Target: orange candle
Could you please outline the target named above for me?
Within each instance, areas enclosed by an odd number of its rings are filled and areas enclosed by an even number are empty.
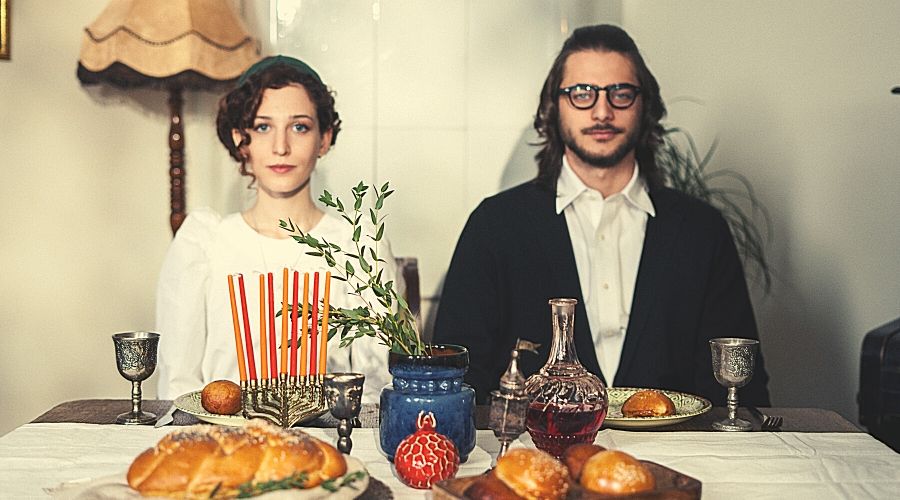
[[[279,373],[286,374],[288,369],[287,357],[288,341],[288,317],[289,319],[288,308],[289,272],[287,268],[283,268],[282,313],[281,338],[281,360]]]
[[[319,279],[319,272],[314,273],[312,303],[311,333],[310,344],[310,375],[318,373],[317,367],[318,315],[318,301]]]
[[[254,354],[253,349],[251,333],[251,328],[248,311],[244,280],[242,274],[238,274],[238,281],[244,329],[244,334],[246,347],[245,351],[247,356],[247,367],[250,380],[257,380]]]
[[[324,293],[324,297],[322,323],[321,331],[322,335],[321,345],[321,349],[319,357],[319,374],[323,374],[326,372],[328,339],[329,339],[328,323],[330,311],[330,286],[331,276],[330,272],[326,272]]]
[[[299,300],[298,291],[299,275],[297,271],[293,271],[293,298],[291,316],[291,355],[291,360],[290,373],[291,377],[296,377],[297,373],[297,330],[298,326],[297,322],[298,300]]]
[[[228,275],[227,279],[229,288],[229,295],[232,313],[235,342],[238,365],[240,380],[244,383],[247,379],[246,370],[244,362],[244,356],[236,302],[234,284],[232,275]]]
[[[268,378],[268,359],[267,350],[268,344],[266,336],[267,330],[266,326],[265,287],[265,275],[260,274],[259,279],[259,305],[260,317],[259,325],[260,337],[260,374],[263,379]]]
[[[304,284],[302,310],[302,333],[300,342],[301,348],[301,361],[300,376],[307,376],[308,363],[307,350],[308,321],[309,305],[308,299],[309,289],[309,273],[304,273]]]
[[[267,303],[268,309],[268,325],[269,331],[268,338],[269,342],[270,364],[270,378],[274,379],[278,377],[277,360],[277,355],[275,335],[274,293],[274,277],[272,272],[267,273],[268,295],[268,299]]]

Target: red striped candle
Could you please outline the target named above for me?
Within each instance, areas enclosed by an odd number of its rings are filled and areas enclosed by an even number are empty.
[[[257,380],[251,332],[251,328],[248,311],[244,280],[242,275],[238,273],[238,280],[244,329],[244,335],[245,339],[248,371],[250,380]]]
[[[302,328],[300,346],[301,351],[300,362],[300,376],[306,376],[308,367],[308,359],[307,355],[308,351],[308,322],[309,304],[308,300],[309,294],[309,273],[304,273],[303,296],[302,308],[301,329]]]
[[[266,338],[267,328],[266,330],[265,285],[265,275],[259,274],[259,308],[260,314],[259,318],[260,352],[260,375],[264,380],[268,375],[268,362],[267,349],[268,343]]]
[[[270,362],[270,377],[274,379],[278,377],[275,331],[274,295],[274,277],[272,272],[267,273],[268,297],[268,319]]]
[[[293,271],[293,298],[291,316],[291,324],[290,373],[291,377],[295,377],[297,374],[297,333],[298,335],[297,328],[298,326],[297,321],[299,285],[299,275],[298,271]]]
[[[311,330],[310,347],[310,375],[318,373],[317,366],[317,351],[318,329],[318,301],[319,279],[319,273],[315,271],[313,283],[312,308]]]

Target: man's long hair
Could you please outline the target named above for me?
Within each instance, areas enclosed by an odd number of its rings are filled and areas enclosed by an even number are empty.
[[[556,182],[560,173],[565,146],[560,129],[558,91],[562,81],[565,63],[572,53],[590,50],[621,53],[630,60],[635,68],[643,102],[639,134],[636,149],[636,158],[640,166],[640,171],[650,186],[662,186],[664,179],[656,164],[655,157],[656,148],[662,143],[663,128],[659,122],[667,112],[660,95],[659,85],[647,66],[632,38],[621,28],[610,25],[598,25],[577,28],[566,41],[552,66],[543,86],[533,126],[541,139],[538,143],[542,147],[535,157],[538,163],[538,175],[534,182],[555,193]]]

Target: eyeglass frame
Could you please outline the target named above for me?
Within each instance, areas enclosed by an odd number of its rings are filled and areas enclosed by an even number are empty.
[[[585,83],[576,83],[576,84],[563,88],[557,90],[557,98],[566,95],[570,103],[574,108],[582,110],[591,109],[597,104],[600,95],[600,91],[605,91],[607,103],[614,109],[622,110],[627,109],[633,106],[642,91],[642,87],[628,83],[617,83],[608,85],[604,87]],[[572,92],[579,88],[586,88],[594,92],[594,99],[588,106],[582,107],[575,103],[572,96]],[[628,89],[635,92],[634,97],[629,104],[623,106],[615,104],[612,100],[612,95],[611,91],[621,90]]]

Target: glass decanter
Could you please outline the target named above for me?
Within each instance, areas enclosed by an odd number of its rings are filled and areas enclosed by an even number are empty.
[[[556,298],[550,300],[553,334],[548,361],[539,371],[527,379],[525,390],[531,399],[526,418],[526,427],[536,447],[559,458],[569,446],[579,443],[592,443],[607,413],[608,401],[606,389],[602,381],[583,367],[577,357],[574,341],[574,313],[577,300],[568,298]]]

